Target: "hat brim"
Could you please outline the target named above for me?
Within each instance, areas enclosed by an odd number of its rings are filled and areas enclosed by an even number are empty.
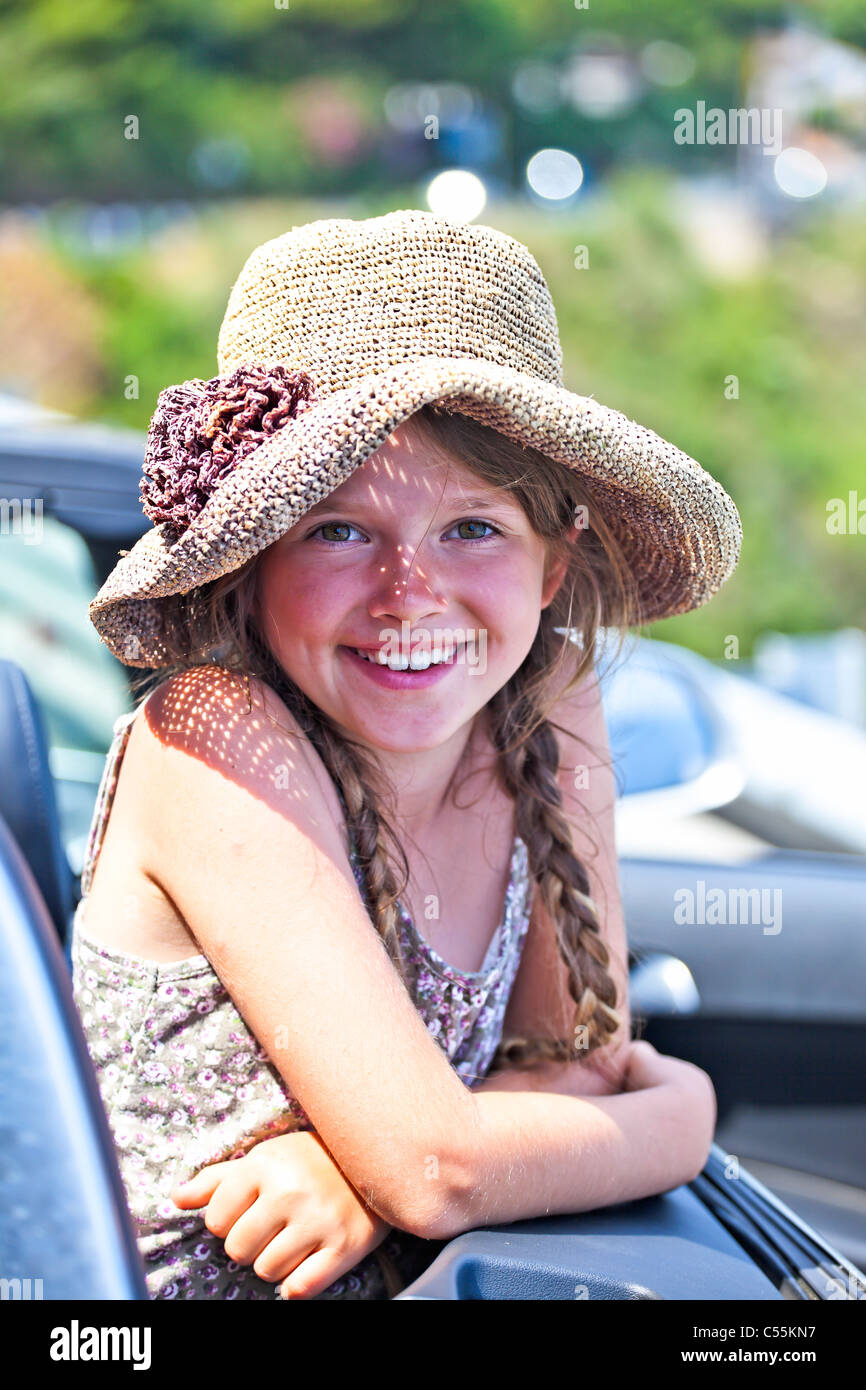
[[[704,604],[732,574],[739,557],[742,529],[737,507],[719,483],[690,456],[616,410],[542,379],[484,359],[429,357],[398,364],[324,397],[273,435],[228,473],[189,527],[179,537],[167,522],[152,527],[118,562],[89,606],[90,618],[104,643],[126,666],[157,667],[168,664],[164,599],[204,584],[234,570],[275,541],[352,474],[402,422],[427,403],[441,402],[581,473],[636,577],[641,623],[689,611]]]

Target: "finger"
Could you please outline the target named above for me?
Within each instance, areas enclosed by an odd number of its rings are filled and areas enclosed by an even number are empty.
[[[320,1245],[320,1239],[317,1233],[309,1228],[306,1233],[294,1223],[285,1226],[265,1247],[253,1261],[253,1270],[261,1278],[270,1282],[277,1282],[291,1275]]]
[[[229,1258],[243,1264],[252,1264],[284,1230],[289,1223],[289,1202],[275,1202],[271,1197],[266,1200],[260,1196],[242,1213],[238,1216],[228,1231],[224,1241],[224,1247]],[[304,1245],[294,1227],[294,1240],[300,1255],[312,1246],[309,1238]],[[275,1279],[282,1277],[277,1269],[271,1277]]]
[[[204,1224],[214,1234],[224,1239],[244,1214],[256,1201],[259,1196],[259,1189],[257,1180],[250,1168],[241,1168],[239,1164],[232,1163],[230,1167],[236,1170],[227,1174],[219,1184],[210,1199],[204,1213]]]
[[[339,1256],[331,1249],[325,1248],[317,1250],[301,1261],[295,1269],[283,1282],[280,1289],[280,1297],[287,1299],[307,1299],[315,1297],[329,1287],[333,1282],[352,1269],[360,1262],[357,1250],[350,1256]]]
[[[207,1165],[190,1179],[176,1185],[169,1194],[175,1205],[183,1208],[190,1207],[195,1208],[205,1204],[223,1179],[228,1162]]]

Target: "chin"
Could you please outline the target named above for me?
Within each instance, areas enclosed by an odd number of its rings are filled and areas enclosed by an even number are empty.
[[[441,729],[429,730],[415,734],[408,730],[398,735],[393,729],[381,726],[369,727],[354,725],[344,727],[354,737],[361,738],[371,746],[388,753],[419,753],[434,749],[446,742],[453,732],[452,727],[443,725]]]
[[[378,720],[374,717],[364,720],[341,718],[337,721],[347,734],[385,753],[400,754],[425,752],[440,747],[452,737],[458,728],[472,718],[472,714],[455,721],[452,713],[443,713],[442,718],[414,728],[407,722],[395,729],[395,718]]]

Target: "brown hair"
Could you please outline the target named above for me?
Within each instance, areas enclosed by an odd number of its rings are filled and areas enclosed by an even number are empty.
[[[559,746],[548,715],[563,691],[553,689],[570,647],[568,629],[580,648],[578,667],[566,690],[576,689],[594,665],[599,628],[619,631],[619,654],[627,629],[639,623],[635,580],[611,531],[595,508],[591,488],[572,470],[474,419],[439,405],[426,405],[411,417],[411,425],[435,447],[454,457],[488,484],[509,491],[521,505],[536,534],[548,543],[548,561],[565,557],[569,566],[554,599],[541,613],[535,640],[521,666],[488,703],[489,726],[504,783],[515,803],[517,831],[527,846],[530,872],[553,924],[575,1007],[572,1037],[502,1038],[490,1070],[548,1060],[566,1061],[585,1056],[609,1042],[623,1021],[617,1010],[617,991],[585,867],[575,853],[558,783]],[[347,737],[287,676],[262,637],[250,612],[255,596],[258,555],[233,572],[172,600],[176,646],[171,664],[134,682],[138,689],[210,660],[245,677],[258,676],[276,691],[313,744],[345,798],[349,828],[363,863],[367,909],[396,967],[402,971],[396,904],[409,878],[408,862],[387,814],[390,792],[368,750]],[[566,536],[579,507],[587,508],[578,545]],[[582,1025],[581,1046],[574,1042]]]

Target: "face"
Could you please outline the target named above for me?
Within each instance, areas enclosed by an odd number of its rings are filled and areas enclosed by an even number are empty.
[[[550,602],[564,574],[564,565],[546,568],[546,543],[534,532],[518,502],[486,484],[457,461],[432,450],[406,422],[339,487],[264,552],[257,567],[256,614],[266,641],[291,680],[342,728],[367,746],[396,753],[433,749],[448,742],[483,707],[521,665],[535,638],[542,608]],[[393,658],[384,667],[359,655],[358,648]],[[422,670],[431,655],[446,658]]]

